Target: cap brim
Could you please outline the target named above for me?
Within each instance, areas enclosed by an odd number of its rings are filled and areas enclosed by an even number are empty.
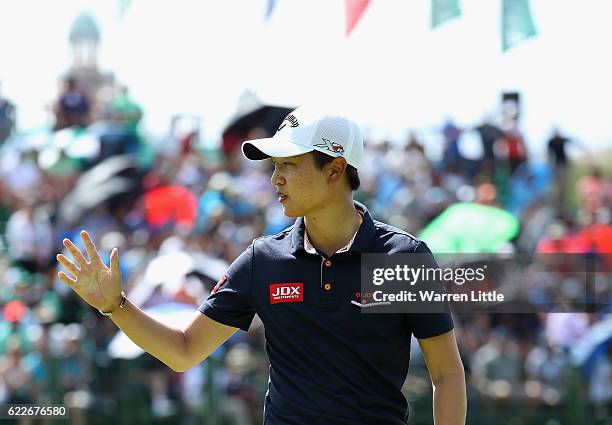
[[[261,160],[273,157],[289,157],[304,154],[315,150],[311,147],[298,145],[286,140],[271,138],[262,138],[243,142],[242,147],[242,153],[247,159],[254,160]]]

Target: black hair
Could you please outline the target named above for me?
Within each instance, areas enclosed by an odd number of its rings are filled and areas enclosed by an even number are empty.
[[[360,179],[358,174],[358,170],[354,166],[347,164],[346,173],[351,191],[355,191],[359,189],[360,185]],[[335,157],[325,154],[319,151],[312,151],[314,162],[318,169],[323,169],[324,166],[332,161]]]

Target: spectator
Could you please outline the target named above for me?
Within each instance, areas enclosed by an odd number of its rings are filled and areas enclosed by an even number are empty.
[[[1,87],[0,85],[0,146],[12,135],[15,129],[16,121],[16,113],[15,106],[7,99],[2,96]]]
[[[90,123],[90,103],[84,91],[79,88],[75,77],[67,77],[65,84],[57,102],[54,106],[54,111],[56,118],[56,122],[54,130],[60,130],[65,128],[74,126],[81,127],[87,127]]]
[[[500,330],[492,335],[488,343],[481,348],[474,354],[472,364],[472,370],[476,385],[483,395],[493,401],[502,401],[520,398],[521,394],[520,384],[523,379],[523,360],[521,358],[516,344],[505,331]]]
[[[569,349],[572,345],[576,343],[584,336],[588,329],[589,325],[589,319],[587,313],[551,313],[546,315],[545,326],[545,334],[549,345],[553,347],[559,347],[563,349]]]
[[[571,140],[563,136],[560,132],[558,128],[556,128],[548,142],[548,153],[549,163],[555,168],[560,168],[564,169],[568,166],[569,160],[566,151],[566,145],[570,143]]]
[[[567,188],[567,177],[568,169],[570,165],[566,150],[566,146],[572,141],[561,134],[559,129],[555,129],[552,136],[548,142],[548,155],[549,163],[554,171],[554,182],[553,191],[558,207],[565,205],[565,200]]]
[[[36,201],[30,195],[21,200],[21,208],[13,213],[8,220],[6,228],[7,236],[7,242],[10,248],[10,254],[16,264],[31,273],[46,271],[50,264],[54,248],[52,230],[51,224],[46,214],[40,209],[36,208]]]
[[[12,335],[8,342],[5,356],[0,354],[0,383],[5,389],[6,393],[5,400],[0,400],[7,404],[28,404],[34,401],[30,392],[32,387],[30,374],[24,369],[22,363],[23,353],[20,341],[16,335]]]
[[[32,335],[33,350],[24,357],[23,362],[23,366],[32,378],[33,384],[33,399],[41,403],[55,404],[62,401],[59,389],[59,361],[56,357],[51,355],[49,344],[48,332],[39,326]]]
[[[38,164],[38,151],[32,149],[28,149],[22,152],[14,152],[13,155],[5,157],[4,161],[0,161],[0,176],[10,196],[15,198],[22,197],[24,193],[29,193],[40,187],[44,176]]]
[[[612,345],[609,345],[605,353],[596,360],[593,370],[589,387],[589,399],[595,406],[597,416],[603,418],[609,418],[611,413],[610,407],[612,406]]]
[[[519,166],[527,160],[527,150],[523,136],[518,127],[518,123],[515,121],[512,122],[505,131],[504,135],[501,139],[501,145],[507,159],[510,173],[512,175]]]
[[[458,144],[461,131],[450,119],[444,126],[442,131],[444,138],[444,156],[442,162],[444,168],[449,171],[456,171],[460,170],[462,165],[461,162],[462,159],[459,150]]]
[[[612,184],[603,177],[600,169],[596,167],[592,167],[589,173],[578,180],[576,189],[578,198],[583,215],[585,224],[591,224],[599,221],[597,217],[602,217],[604,223],[609,221],[610,203],[612,199]]]
[[[559,348],[555,348],[545,343],[545,341],[541,341],[528,353],[525,363],[525,368],[528,378],[532,380],[535,384],[533,394],[546,404],[553,406],[558,405],[566,394],[564,384],[565,372],[569,365],[564,351]]]
[[[124,123],[126,124],[131,131],[136,132],[138,124],[139,124],[143,114],[142,109],[139,105],[132,100],[129,94],[129,90],[127,86],[120,86],[117,91],[115,96],[111,101],[110,106],[114,113],[118,114],[118,118]]]
[[[482,172],[490,178],[494,177],[497,159],[494,148],[497,141],[503,137],[504,133],[496,126],[492,122],[491,117],[487,117],[483,123],[475,128],[479,134],[481,139],[483,150],[483,157]]]

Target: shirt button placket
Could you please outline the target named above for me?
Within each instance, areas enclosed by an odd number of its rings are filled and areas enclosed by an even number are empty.
[[[335,299],[334,283],[333,274],[333,262],[330,260],[323,257],[321,259],[321,287],[320,285],[321,300],[324,302],[328,302]]]

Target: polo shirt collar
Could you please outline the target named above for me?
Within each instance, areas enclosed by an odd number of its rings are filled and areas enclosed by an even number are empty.
[[[304,250],[311,254],[317,254],[316,248],[312,244],[309,239],[307,231],[304,231]],[[358,232],[360,225],[347,244],[334,253],[341,253],[349,251],[355,239]],[[358,214],[361,216],[361,221],[363,221],[363,213],[358,210]]]
[[[376,232],[374,222],[367,208],[362,204],[356,201],[354,201],[355,206],[363,216],[362,222],[356,234],[355,235],[349,250],[360,252],[368,252],[373,244]],[[305,252],[304,247],[305,226],[303,217],[299,217],[296,221],[290,233],[291,235],[291,243],[292,253],[295,254],[300,250]]]

